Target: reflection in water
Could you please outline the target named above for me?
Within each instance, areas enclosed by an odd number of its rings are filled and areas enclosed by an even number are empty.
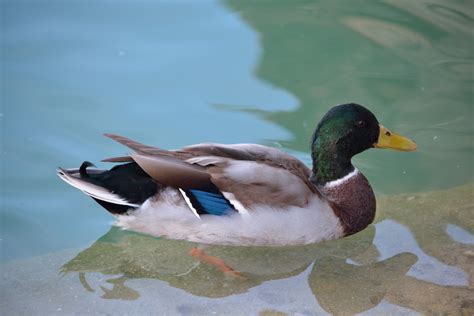
[[[138,299],[139,293],[128,287],[124,284],[127,279],[126,277],[120,277],[113,279],[109,279],[105,282],[112,284],[114,288],[110,289],[100,285],[100,287],[104,293],[101,298],[108,299],[120,299],[133,300]]]
[[[430,46],[430,42],[424,38],[421,34],[415,32],[403,26],[385,21],[378,20],[367,18],[356,18],[352,17],[341,20],[343,23],[351,28],[381,45],[387,48],[395,49],[402,47],[409,47],[413,50],[419,47],[426,47]]]
[[[415,139],[420,147],[416,153],[402,157],[392,153],[376,152],[365,153],[356,159],[356,163],[378,191],[390,194],[404,192],[446,188],[472,181],[473,169],[472,160],[474,149],[472,138],[474,131],[472,120],[472,53],[474,49],[472,7],[469,2],[451,3],[440,0],[427,1],[389,0],[373,3],[368,8],[363,1],[295,2],[290,5],[281,2],[268,6],[237,0],[227,0],[226,4],[240,13],[243,19],[262,35],[263,56],[256,72],[258,77],[290,92],[301,101],[299,108],[287,111],[248,110],[291,131],[293,138],[275,141],[287,148],[308,153],[308,140],[318,119],[333,105],[354,101],[368,106],[384,124]],[[309,163],[309,155],[301,155],[304,160]]]
[[[80,253],[73,259],[63,266],[63,272],[97,272],[114,276],[106,282],[116,284],[112,290],[105,293],[108,298],[117,298],[121,293],[126,294],[128,299],[131,291],[123,291],[125,279],[149,278],[162,280],[168,282],[171,286],[183,289],[187,292],[196,295],[208,297],[221,297],[244,292],[268,280],[284,279],[299,274],[318,258],[334,256],[343,260],[364,252],[371,244],[374,234],[373,227],[356,236],[333,242],[305,246],[287,247],[254,247],[212,246],[205,250],[207,254],[221,258],[230,266],[241,273],[242,279],[232,279],[227,277],[220,271],[214,267],[196,260],[189,255],[190,250],[197,245],[184,241],[159,239],[135,233],[123,231],[114,226],[108,233],[98,240],[90,247]],[[83,285],[88,290],[91,286],[85,281]]]
[[[334,314],[350,314],[359,313],[370,309],[378,305],[391,289],[398,286],[405,274],[416,261],[417,259],[415,255],[408,253],[402,253],[383,261],[359,266],[348,264],[339,258],[332,257],[328,257],[318,262],[313,270],[309,280],[311,289],[321,306],[327,311]]]
[[[456,225],[452,224],[448,224],[446,227],[446,232],[450,237],[451,238],[457,242],[465,244],[474,244],[474,235],[470,233],[464,229]]]
[[[448,190],[391,196],[379,198],[379,209],[378,220],[385,219],[392,219],[408,228],[421,249],[429,256],[433,257],[447,265],[456,267],[466,272],[470,276],[469,287],[474,289],[474,258],[468,254],[474,249],[474,245],[459,242],[450,237],[446,230],[447,224],[454,224],[472,234],[474,230],[474,206],[472,202],[474,198],[474,183]]]
[[[383,302],[425,313],[442,313],[448,311],[472,312],[474,308],[472,274],[474,245],[453,240],[446,232],[446,223],[454,223],[468,232],[474,231],[473,225],[464,212],[473,212],[473,207],[466,197],[473,193],[474,183],[452,190],[385,197],[379,197],[380,212],[378,221],[388,216],[400,218],[403,225],[391,220],[384,220],[360,233],[343,239],[320,244],[295,247],[252,247],[208,246],[206,253],[220,258],[243,275],[241,279],[228,278],[215,267],[197,261],[187,254],[196,244],[183,241],[161,239],[113,228],[89,248],[83,251],[63,266],[63,273],[78,273],[85,291],[103,291],[102,298],[109,299],[135,300],[140,298],[140,293],[126,282],[141,279],[152,279],[165,281],[171,286],[201,297],[223,297],[247,292],[252,288],[261,286],[266,281],[292,278],[310,271],[307,282],[318,304],[328,312],[338,314],[352,314],[383,306]],[[88,274],[97,272],[106,276],[101,285],[91,286],[87,281]],[[411,228],[415,225],[423,225],[427,232],[412,235],[405,226]]]
[[[407,11],[430,23],[434,26],[448,32],[459,33],[471,33],[474,20],[472,13],[472,4],[460,2],[447,2],[443,0],[431,0],[428,2],[404,0],[384,0],[389,4]]]
[[[436,284],[445,285],[454,285],[467,286],[469,282],[468,274],[462,269],[458,267],[448,265],[433,257],[428,255],[421,249],[411,233],[406,227],[392,220],[384,220],[377,224],[377,233],[374,240],[374,245],[376,245],[380,252],[380,259],[388,258],[396,254],[404,251],[408,251],[414,254],[418,257],[417,263],[408,271],[408,275],[423,280]],[[396,240],[392,236],[397,236]]]

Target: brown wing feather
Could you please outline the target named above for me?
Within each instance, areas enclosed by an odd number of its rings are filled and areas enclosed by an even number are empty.
[[[177,188],[187,189],[204,187],[209,186],[211,177],[204,167],[189,164],[177,158],[162,156],[151,156],[139,154],[132,154],[131,156],[136,163],[150,176],[158,182],[165,185]]]
[[[132,157],[128,156],[122,156],[120,157],[115,157],[103,159],[100,161],[104,162],[121,163],[127,162],[131,162],[133,161]]]
[[[151,155],[158,155],[173,156],[172,152],[156,147],[148,146],[125,137],[113,134],[107,134],[109,133],[103,135],[107,137],[108,137],[133,150],[138,153],[146,154]]]
[[[232,145],[210,144],[203,144],[186,147],[182,149],[174,151],[168,151],[163,149],[142,144],[125,137],[113,134],[103,134],[106,136],[128,147],[137,153],[149,157],[152,156],[157,160],[152,163],[148,157],[147,163],[142,163],[147,166],[148,170],[143,169],[159,182],[160,174],[152,170],[160,166],[165,169],[165,165],[182,174],[190,177],[195,176],[197,177],[196,183],[201,184],[205,182],[205,177],[199,172],[203,172],[209,174],[203,166],[195,175],[197,169],[184,167],[192,165],[184,161],[193,157],[210,156],[226,158],[230,160],[234,160],[253,161],[274,167],[285,169],[302,180],[311,192],[320,195],[315,186],[309,181],[310,171],[302,162],[286,153],[274,148],[258,145],[248,144]],[[171,176],[171,172],[166,173],[167,175],[163,177],[162,181],[173,183],[175,188],[179,181],[184,181],[184,185],[193,182],[182,177],[177,177],[174,181]],[[105,159],[106,161],[117,162],[125,162],[131,160],[123,157]],[[166,165],[170,162],[164,158],[167,157],[173,159],[173,165]],[[141,156],[135,159],[132,154],[132,159],[138,162]]]

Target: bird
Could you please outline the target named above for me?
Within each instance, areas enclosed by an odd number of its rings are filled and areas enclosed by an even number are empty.
[[[113,134],[103,134],[134,151],[128,155],[105,159],[101,161],[117,164],[110,169],[99,169],[87,160],[78,168],[69,169],[57,168],[57,174],[61,179],[89,196],[116,217],[116,225],[124,229],[163,238],[187,240],[201,244],[251,246],[279,246],[311,244],[340,238],[354,234],[364,229],[374,220],[376,205],[375,195],[368,180],[351,162],[352,157],[370,148],[389,148],[404,151],[414,151],[417,146],[414,141],[392,132],[380,124],[372,112],[359,104],[350,103],[334,106],[328,111],[317,125],[311,140],[312,166],[308,167],[298,159],[279,149],[257,144],[233,144],[203,143],[172,150],[145,145],[127,138]]]

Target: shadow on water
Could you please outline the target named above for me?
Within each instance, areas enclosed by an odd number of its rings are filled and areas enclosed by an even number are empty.
[[[197,296],[215,298],[244,293],[266,281],[292,278],[310,270],[307,281],[316,301],[327,312],[338,314],[351,314],[365,311],[375,307],[383,301],[424,313],[452,311],[474,311],[473,286],[474,237],[470,235],[471,240],[460,240],[455,236],[450,237],[446,230],[446,225],[451,222],[468,231],[474,230],[473,219],[466,220],[474,210],[465,197],[473,194],[474,185],[468,185],[447,191],[385,197],[379,197],[381,209],[378,219],[379,223],[358,234],[343,239],[320,244],[295,247],[260,247],[208,246],[206,253],[220,258],[242,274],[243,278],[229,278],[213,266],[198,261],[188,255],[191,249],[198,245],[184,241],[160,239],[121,230],[114,227],[90,247],[80,253],[61,268],[64,273],[78,273],[78,280],[86,291],[92,292],[99,291],[103,299],[137,300],[141,294],[126,283],[130,280],[139,279],[153,279],[167,282],[171,286]],[[100,273],[107,276],[97,288],[88,284],[87,277],[92,273]],[[423,224],[425,232],[412,234],[406,230],[396,230],[397,225],[412,228]],[[421,250],[417,251],[408,241],[413,236]],[[402,225],[386,218],[396,218]]]

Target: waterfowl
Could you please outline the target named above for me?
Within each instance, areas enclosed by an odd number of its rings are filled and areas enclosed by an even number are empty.
[[[141,144],[121,136],[110,134],[104,135],[134,150],[130,155],[102,160],[119,164],[108,170],[98,170],[92,163],[85,161],[78,169],[57,169],[59,177],[91,197],[117,218],[116,224],[122,228],[147,234],[208,244],[241,245],[286,245],[307,244],[344,237],[361,231],[373,221],[376,209],[375,195],[367,179],[350,161],[353,156],[370,148],[389,148],[407,151],[416,150],[416,143],[392,132],[379,124],[375,116],[367,109],[360,105],[351,103],[335,106],[327,112],[317,126],[311,141],[312,169],[291,155],[275,148],[254,144],[238,144],[228,145],[212,143],[197,144],[176,150],[166,150]]]

